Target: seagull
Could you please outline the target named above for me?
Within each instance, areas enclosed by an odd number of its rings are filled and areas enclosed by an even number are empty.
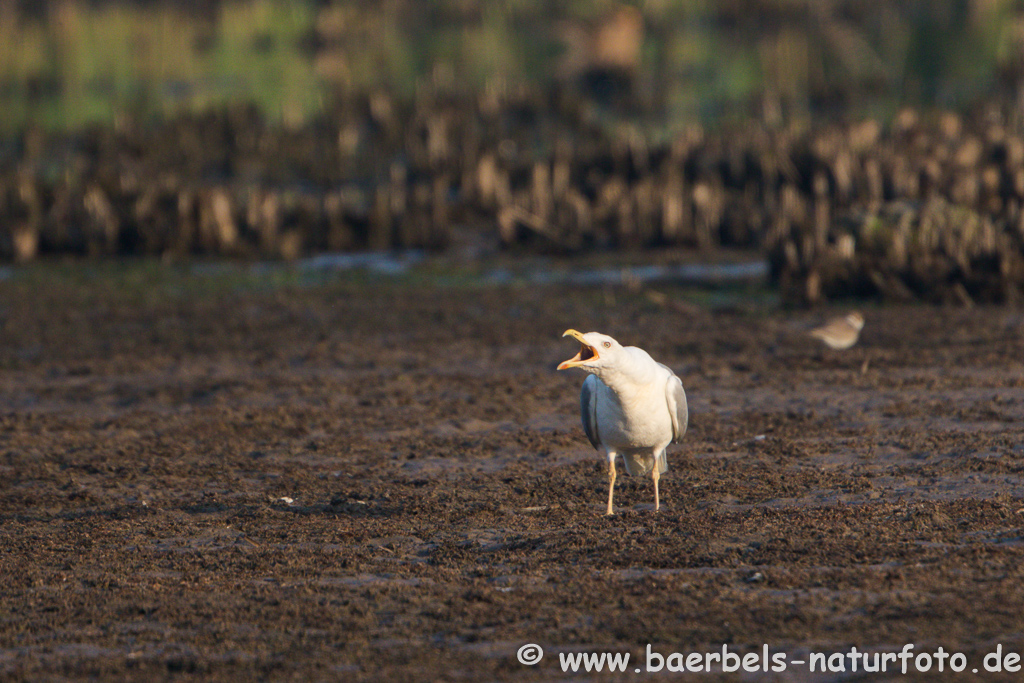
[[[832,349],[837,350],[844,350],[850,348],[858,341],[859,335],[865,323],[863,316],[858,312],[853,312],[844,317],[834,319],[822,326],[811,330],[810,335],[819,339]]]
[[[680,440],[686,432],[688,421],[687,399],[681,381],[668,366],[655,361],[646,351],[636,347],[623,347],[612,337],[595,332],[585,334],[569,328],[563,335],[572,337],[581,343],[582,348],[576,356],[559,364],[557,370],[579,367],[590,374],[583,383],[580,397],[582,422],[585,433],[595,449],[604,448],[608,463],[609,485],[607,515],[613,515],[613,497],[616,474],[615,457],[622,454],[627,474],[641,476],[651,475],[654,484],[655,512],[660,508],[658,484],[661,474],[667,471],[666,449],[669,444]]]

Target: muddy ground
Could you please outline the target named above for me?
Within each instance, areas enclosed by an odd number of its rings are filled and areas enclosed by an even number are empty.
[[[624,679],[638,680],[647,643],[662,653],[719,650],[783,653],[790,659],[857,648],[960,651],[969,661],[963,680],[998,643],[1006,651],[1024,652],[1024,312],[1010,308],[867,307],[862,344],[845,353],[821,349],[805,336],[804,327],[841,309],[800,312],[737,304],[721,293],[658,286],[665,299],[625,288],[497,287],[411,275],[394,281],[352,276],[312,283],[277,275],[189,275],[179,268],[149,264],[102,269],[32,267],[0,282],[0,677],[9,680],[117,679],[148,680],[195,676],[208,680],[545,680],[562,677],[558,652],[630,652]],[[577,396],[584,374],[553,370],[577,348],[559,336],[566,327],[599,330],[644,347],[677,370],[690,397],[690,431],[671,452],[656,515],[649,481],[620,476],[615,517],[603,517],[606,472],[579,427]],[[546,657],[532,668],[518,662],[518,648],[540,643]],[[807,668],[791,664],[777,680],[808,680]]]

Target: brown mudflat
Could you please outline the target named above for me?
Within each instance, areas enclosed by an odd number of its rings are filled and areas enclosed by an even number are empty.
[[[805,335],[809,316],[772,310],[714,312],[622,290],[333,282],[314,286],[205,286],[175,275],[153,283],[64,275],[56,279],[16,277],[0,284],[0,383],[0,679],[156,679],[192,674],[208,680],[546,680],[562,677],[557,652],[629,652],[639,667],[648,642],[663,653],[722,649],[759,652],[762,644],[790,656],[862,648],[961,651],[975,668],[994,646],[1024,652],[1024,314],[1011,308],[868,308],[860,345],[846,352],[830,352]],[[678,372],[690,396],[690,429],[661,481],[662,512],[653,514],[651,482],[620,476],[615,518],[603,517],[606,471],[579,428],[577,398],[583,374],[553,371],[577,349],[558,336],[568,327],[605,332],[645,348]],[[539,643],[547,656],[533,668],[518,663],[515,652],[525,643]],[[808,678],[792,666],[781,680]],[[663,289],[680,302],[691,293]]]

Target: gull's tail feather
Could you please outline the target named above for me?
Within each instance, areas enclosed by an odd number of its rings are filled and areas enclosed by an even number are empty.
[[[651,473],[654,466],[659,467],[659,473],[664,473],[668,470],[666,451],[662,450],[655,459],[647,455],[631,454],[623,454],[623,460],[627,473],[632,476],[645,476]]]

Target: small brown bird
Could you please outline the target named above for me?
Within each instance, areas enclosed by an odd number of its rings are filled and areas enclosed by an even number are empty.
[[[834,319],[822,326],[811,330],[810,335],[819,339],[833,350],[845,350],[856,344],[865,322],[863,316],[858,312],[853,312],[844,317]]]

